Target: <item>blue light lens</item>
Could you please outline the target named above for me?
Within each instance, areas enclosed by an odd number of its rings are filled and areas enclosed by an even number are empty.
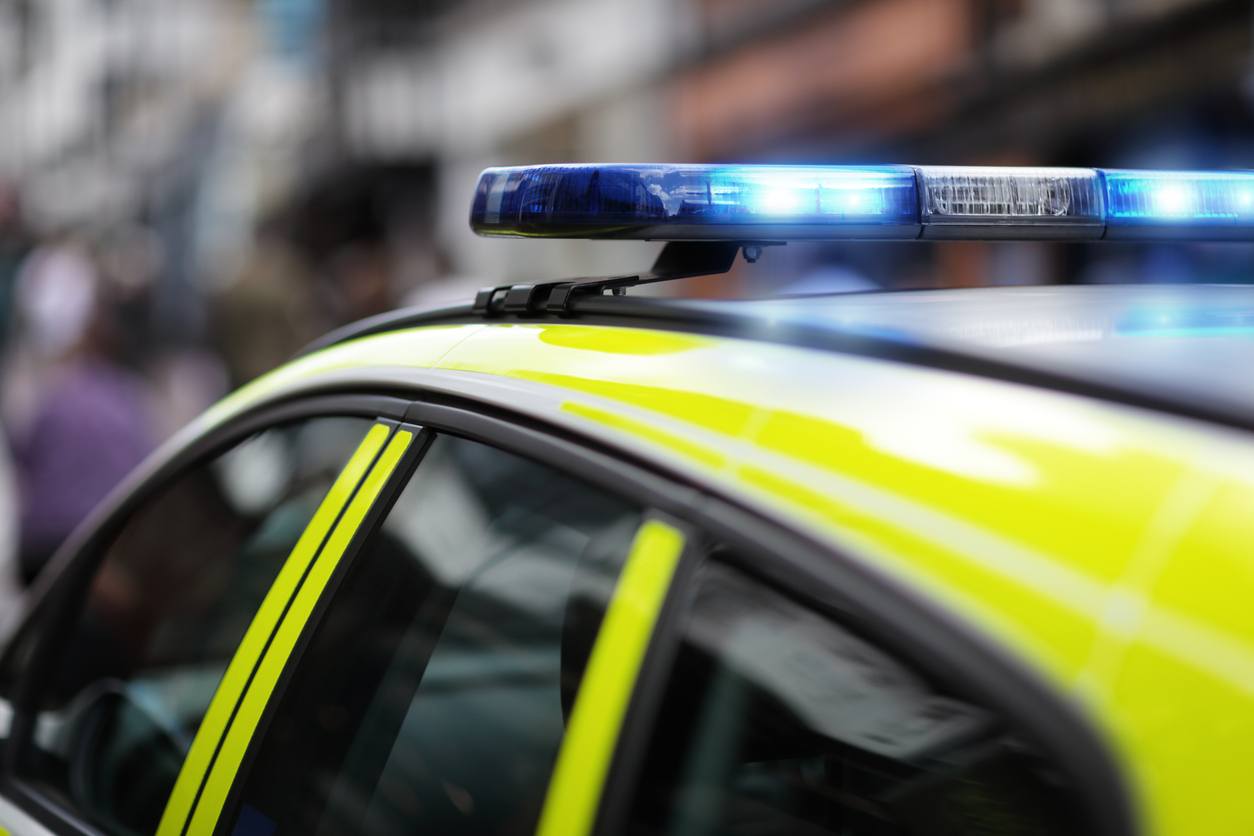
[[[1116,333],[1127,336],[1178,338],[1226,338],[1235,337],[1254,338],[1254,309],[1246,307],[1224,308],[1207,308],[1184,303],[1177,303],[1139,307],[1131,309],[1114,324]]]
[[[1173,172],[1104,170],[1108,237],[1136,236],[1138,228],[1149,231],[1178,227],[1182,234],[1212,234],[1227,229],[1237,234],[1254,229],[1254,173],[1226,172]]]
[[[910,167],[627,165],[572,165],[489,169],[481,175],[471,215],[472,229],[483,235],[554,237],[652,238],[667,240],[688,240],[918,237],[919,213],[914,171]]]

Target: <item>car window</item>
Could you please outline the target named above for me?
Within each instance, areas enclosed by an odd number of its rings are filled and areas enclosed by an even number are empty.
[[[723,564],[707,563],[697,573],[695,597],[682,622],[682,641],[650,739],[623,830],[632,836],[675,835],[930,836],[1084,834],[1075,797],[1066,790],[1059,772],[1036,756],[993,711],[937,687],[900,660],[831,619]]]
[[[525,834],[535,830],[574,695],[619,571],[642,519],[639,507],[548,467],[476,442],[438,436],[379,529],[354,560],[273,713],[266,735],[226,810],[226,833]]]
[[[99,829],[116,834],[153,833],[181,764],[224,671],[274,578],[329,488],[373,423],[361,418],[321,417],[268,429],[175,476],[129,516],[104,550],[101,562],[63,644],[55,649],[57,663],[41,694],[35,739],[18,763],[18,773]]]

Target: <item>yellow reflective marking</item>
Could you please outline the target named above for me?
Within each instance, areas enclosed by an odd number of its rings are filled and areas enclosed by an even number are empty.
[[[240,704],[239,709],[224,739],[188,828],[188,834],[211,834],[216,826],[227,796],[257,726],[291,654],[312,612],[354,535],[413,440],[414,434],[408,431],[398,431],[365,478],[292,600],[290,608],[279,625]]]
[[[699,462],[710,468],[721,469],[727,467],[727,458],[722,452],[632,417],[571,400],[562,404],[563,411],[613,428],[633,437],[663,447]]]
[[[538,836],[577,836],[591,832],[618,735],[640,667],[684,545],[682,532],[658,520],[645,521],[636,537],[597,638],[563,740],[537,832]]]
[[[177,836],[181,834],[224,731],[266,644],[305,571],[358,484],[382,448],[391,430],[386,425],[376,424],[367,433],[329,490],[283,565],[250,624],[211,701],[183,764],[162,816],[157,832],[158,836]]]

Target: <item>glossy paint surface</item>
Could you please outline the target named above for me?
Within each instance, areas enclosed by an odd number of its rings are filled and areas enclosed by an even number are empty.
[[[353,380],[367,390],[389,380],[470,394],[616,444],[632,453],[694,474],[837,546],[842,552],[938,601],[1018,655],[1085,708],[1125,764],[1149,833],[1232,834],[1254,832],[1254,803],[1244,791],[1254,754],[1254,452],[1254,440],[1244,434],[1077,397],[958,374],[765,343],[617,327],[501,323],[414,329],[365,338],[300,359],[239,392],[203,418],[202,430],[267,397]]]

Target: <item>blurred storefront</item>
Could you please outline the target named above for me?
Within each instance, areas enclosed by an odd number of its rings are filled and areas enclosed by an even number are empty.
[[[1219,0],[557,0],[434,2],[321,0],[3,0],[0,8],[0,146],[0,178],[19,185],[30,221],[40,227],[144,222],[158,231],[163,254],[152,327],[179,335],[203,330],[202,296],[242,275],[262,222],[275,217],[316,263],[326,263],[328,240],[377,251],[396,278],[395,298],[459,296],[477,281],[634,268],[642,262],[639,247],[555,242],[542,247],[476,242],[464,226],[467,195],[476,173],[485,165],[564,160],[908,161],[1242,166],[1251,158],[1252,20],[1248,3]],[[877,283],[1079,280],[1074,252],[1060,264],[1036,265],[996,248],[951,247],[942,253],[919,248],[902,256],[875,251],[845,258],[879,265]]]
[[[739,0],[704,0],[699,3],[703,40],[674,75],[671,116],[680,158],[824,162],[902,160],[941,164],[1012,164],[1246,168],[1254,157],[1251,10],[1247,3],[1218,0],[1019,0],[882,0],[878,2],[801,2],[762,4]],[[1137,258],[1121,247],[1052,248],[1017,245],[974,244],[933,248],[847,248],[838,257],[869,273],[878,286],[979,284],[992,282],[1235,279],[1253,254],[1248,248],[1157,248]],[[793,252],[787,266],[804,270],[807,255]]]

